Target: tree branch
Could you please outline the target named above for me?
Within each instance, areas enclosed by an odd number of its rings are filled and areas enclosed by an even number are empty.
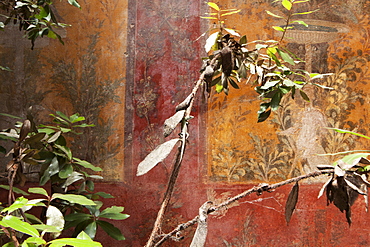
[[[270,192],[274,190],[279,187],[302,180],[319,176],[324,174],[328,174],[334,172],[331,170],[322,170],[313,172],[293,178],[277,183],[269,185],[270,184],[261,184],[243,192],[215,206],[210,208],[207,213],[208,214],[215,212],[229,205],[234,202],[239,200],[246,196],[247,196],[253,193],[261,194],[266,191]],[[199,215],[185,223],[179,225],[169,233],[162,235],[162,237],[153,247],[157,247],[164,243],[167,240],[179,232],[190,227],[198,222]]]

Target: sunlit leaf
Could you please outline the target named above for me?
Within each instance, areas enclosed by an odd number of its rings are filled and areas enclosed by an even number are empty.
[[[316,9],[316,10],[304,12],[294,13],[291,15],[305,15],[313,13],[317,11],[319,11],[319,9]]]
[[[218,32],[214,32],[216,33],[211,34],[206,41],[206,42],[205,46],[204,46],[207,53],[210,51],[211,51],[212,47],[215,45],[219,35],[221,34]]]
[[[64,217],[60,210],[54,206],[50,205],[49,205],[46,212],[46,225],[53,226],[61,230],[60,231],[60,232],[55,232],[50,235],[54,238],[56,238],[59,236],[64,226],[65,220],[64,222]]]
[[[51,244],[47,246],[50,247],[62,247],[66,246],[81,247],[102,247],[102,244],[98,242],[93,241],[88,239],[67,238],[62,238],[60,239],[56,239],[49,242]]]
[[[176,144],[176,143],[180,140],[176,138],[168,141],[156,147],[152,152],[148,154],[142,162],[138,165],[137,172],[136,176],[140,176],[145,174],[157,165],[158,163],[163,161],[170,153]]]
[[[354,135],[368,139],[370,139],[370,137],[359,133],[347,130],[335,128],[326,128],[329,129],[333,130],[339,133],[351,134]]]
[[[82,160],[78,158],[74,157],[73,160],[78,164],[84,167],[85,168],[87,168],[97,172],[102,171],[102,168],[98,167],[97,167],[93,165],[89,162],[84,160]]]
[[[300,20],[296,20],[290,23],[297,23],[302,25],[306,27],[308,27],[308,23],[307,25],[304,21]]]
[[[68,0],[69,4],[70,4],[78,8],[81,8],[79,3],[75,0]]]
[[[288,10],[291,10],[292,6],[292,4],[290,0],[282,0],[282,4],[284,7],[285,8]]]
[[[226,31],[232,35],[239,37],[240,37],[240,34],[235,31],[234,29],[224,28],[225,30]]]
[[[28,191],[30,193],[39,194],[43,195],[48,196],[48,195],[47,191],[43,188],[39,187],[32,187],[34,188],[29,188]]]
[[[56,198],[68,201],[71,203],[76,203],[82,205],[95,205],[97,204],[93,201],[85,197],[86,196],[71,194],[64,194],[54,193],[51,200],[56,199]]]
[[[285,29],[279,26],[272,26],[272,28],[278,31],[284,32],[285,30]]]
[[[292,65],[295,65],[294,60],[289,54],[279,49],[277,49],[277,51],[281,57],[285,62],[287,62]]]
[[[278,15],[266,10],[267,14],[268,14],[274,17],[279,18],[283,18],[283,17]]]
[[[240,12],[242,10],[234,10],[236,11],[232,11],[227,13],[221,14],[221,16],[225,16],[235,14]]]
[[[177,111],[174,115],[169,118],[165,120],[164,125],[164,132],[163,132],[165,137],[169,136],[177,126],[182,120],[184,118],[185,110],[179,110],[181,111]]]
[[[5,218],[4,216],[0,222],[0,226],[1,225],[5,227],[9,227],[12,228],[17,231],[34,237],[38,237],[40,236],[38,231],[30,224],[26,222],[22,221],[18,218],[14,216],[10,215],[6,215]]]
[[[212,8],[216,10],[216,11],[220,11],[220,9],[217,4],[212,2],[208,2],[207,4]]]

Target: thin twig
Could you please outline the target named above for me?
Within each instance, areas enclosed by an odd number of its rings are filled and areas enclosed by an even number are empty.
[[[286,180],[281,182],[269,185],[267,184],[263,184],[256,186],[237,195],[221,203],[214,207],[212,207],[208,210],[207,214],[209,214],[219,210],[229,205],[234,202],[239,200],[250,194],[255,193],[261,194],[266,191],[270,192],[274,190],[279,187],[302,180],[319,176],[325,174],[332,173],[332,170],[323,170],[321,171],[317,171]],[[197,216],[185,223],[179,225],[169,233],[162,235],[162,237],[153,247],[158,247],[166,241],[177,233],[197,223],[198,217],[200,216]]]
[[[169,180],[167,186],[166,192],[163,199],[161,206],[158,212],[157,217],[153,229],[149,238],[145,246],[146,247],[151,247],[155,246],[156,239],[157,239],[160,228],[163,221],[164,215],[169,204],[175,185],[180,169],[185,151],[186,145],[186,141],[188,137],[187,128],[187,122],[190,117],[194,101],[195,96],[198,91],[200,86],[204,82],[205,70],[200,76],[193,88],[191,94],[189,105],[186,109],[184,117],[184,121],[181,128],[181,133],[180,135],[182,140],[180,146],[178,150],[177,157]],[[220,55],[219,54],[214,56],[210,63],[210,66],[215,67],[216,62]]]

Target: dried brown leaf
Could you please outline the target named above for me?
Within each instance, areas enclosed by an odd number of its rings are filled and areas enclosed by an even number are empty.
[[[170,153],[176,144],[180,139],[175,138],[164,143],[163,143],[155,148],[152,152],[148,154],[142,162],[138,165],[137,172],[137,176],[140,176],[145,174],[153,168],[160,162],[164,160]]]
[[[177,112],[174,115],[169,118],[165,120],[164,125],[164,131],[163,133],[165,137],[169,136],[173,131],[179,123],[180,123],[184,116],[185,112],[185,110],[181,110]]]
[[[298,182],[296,182],[296,183],[292,188],[287,199],[286,205],[285,208],[285,216],[287,223],[289,223],[292,215],[296,206],[298,200],[298,196],[299,188]]]

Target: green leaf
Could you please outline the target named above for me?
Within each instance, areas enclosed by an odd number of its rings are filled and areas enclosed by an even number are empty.
[[[223,85],[218,83],[218,84],[215,85],[215,89],[217,93],[218,93],[222,92],[223,88]]]
[[[79,159],[74,157],[73,160],[75,160],[77,164],[78,164],[84,167],[85,168],[87,168],[97,172],[102,171],[102,168],[98,167],[97,167],[93,165],[87,161]]]
[[[282,96],[282,94],[280,92],[279,90],[277,93],[276,92],[272,98],[271,102],[270,106],[271,104],[271,109],[272,111],[276,111],[278,108],[279,107]]]
[[[72,173],[73,172],[73,168],[72,164],[69,163],[63,166],[63,167],[58,174],[58,175],[61,179],[65,179],[69,177]]]
[[[113,198],[115,197],[111,195],[111,194],[103,192],[97,192],[93,194],[96,195],[97,195],[103,198]]]
[[[278,15],[266,10],[267,14],[268,14],[274,17],[279,18],[283,18],[283,17]]]
[[[124,210],[124,207],[122,207],[112,206],[112,207],[104,209],[100,214],[99,217],[111,219],[117,220],[121,220],[125,219],[129,217],[129,215],[120,213]]]
[[[51,244],[47,246],[50,247],[62,247],[66,246],[81,247],[102,247],[101,243],[94,241],[86,239],[68,238],[63,238],[61,239],[56,239],[49,242]]]
[[[240,38],[239,43],[241,45],[247,44],[247,39],[246,35],[244,35]]]
[[[272,28],[278,31],[284,32],[285,30],[285,29],[279,26],[272,26]]]
[[[228,81],[230,84],[230,85],[236,89],[240,89],[237,83],[230,77],[228,77]]]
[[[92,239],[94,239],[96,234],[97,226],[96,222],[95,221],[91,222],[85,229],[84,232]]]
[[[324,89],[333,90],[334,90],[334,88],[325,86],[323,85],[318,84],[314,83],[311,84],[314,85]]]
[[[69,117],[71,123],[75,123],[77,122],[84,121],[85,119],[85,117],[81,116],[80,117],[78,113],[75,114]]]
[[[21,194],[26,196],[30,195],[28,193],[18,188],[14,187],[12,189],[14,190],[12,191],[18,194]],[[0,188],[4,189],[9,190],[10,186],[9,188],[9,185],[0,185]]]
[[[52,232],[57,233],[61,232],[62,228],[56,226],[43,224],[36,224],[32,226],[34,227],[40,231],[48,232]]]
[[[23,119],[21,117],[15,116],[10,114],[4,113],[0,113],[0,116],[3,116],[17,119]]]
[[[33,188],[29,188],[28,191],[30,193],[39,194],[43,195],[48,196],[48,195],[47,191],[43,188],[39,187],[31,187]]]
[[[275,86],[276,85],[281,81],[278,80],[273,80],[266,82],[264,85],[259,88],[265,90]]]
[[[5,226],[3,227],[8,227],[12,228],[17,231],[34,237],[38,237],[40,236],[38,231],[33,226],[26,222],[22,221],[18,218],[14,216],[8,215],[7,215],[0,221],[0,225]]]
[[[66,180],[62,186],[64,188],[65,188],[74,183],[77,181],[85,179],[85,178],[82,173],[74,171],[71,174]]]
[[[281,57],[285,62],[287,62],[292,65],[295,65],[293,58],[287,53],[279,49],[277,49],[277,51]]]
[[[10,213],[20,208],[21,208],[27,204],[28,200],[29,199],[27,199],[22,196],[22,197],[17,198],[9,207],[3,209],[2,212],[8,212]]]
[[[310,102],[310,100],[306,93],[304,91],[300,90],[299,89],[300,94],[302,97],[302,98],[308,102]]]
[[[291,4],[290,0],[282,0],[282,6],[288,10],[291,10],[292,6],[292,2]]]
[[[108,235],[117,240],[125,240],[125,238],[122,234],[120,230],[110,223],[105,221],[97,220],[96,222],[99,226],[103,227],[102,228]]]
[[[229,12],[222,14],[220,15],[222,16],[226,16],[238,13],[242,10],[238,9],[240,10],[237,10]]]
[[[90,240],[92,239],[88,236],[90,235],[88,235],[83,231],[81,231],[76,238],[79,239],[85,239]]]
[[[271,110],[268,110],[264,112],[258,114],[258,123],[261,122],[265,121],[270,115],[271,114]]]
[[[212,8],[216,10],[216,11],[220,11],[220,9],[217,4],[212,2],[208,2],[207,4]]]
[[[329,129],[333,130],[339,133],[351,134],[354,135],[368,139],[370,139],[370,137],[362,134],[347,130],[340,129],[336,128],[326,128]]]
[[[315,9],[317,10],[309,11],[305,12],[295,13],[291,14],[294,16],[295,15],[305,15],[313,13],[319,11],[319,9]]]
[[[30,244],[35,244],[35,246],[42,246],[46,245],[46,241],[41,237],[31,237],[27,238],[22,244],[22,247],[23,247],[23,245],[27,247],[31,247],[32,245]]]
[[[69,194],[64,194],[54,193],[51,200],[56,199],[56,198],[68,201],[71,203],[76,203],[82,205],[96,205],[95,202],[81,195]]]
[[[290,23],[297,23],[302,25],[306,27],[308,27],[308,23],[307,25],[304,21],[300,20],[297,20]]]
[[[68,159],[68,160],[72,160],[72,153],[70,149],[66,146],[62,146],[57,144],[53,144],[64,153]]]

